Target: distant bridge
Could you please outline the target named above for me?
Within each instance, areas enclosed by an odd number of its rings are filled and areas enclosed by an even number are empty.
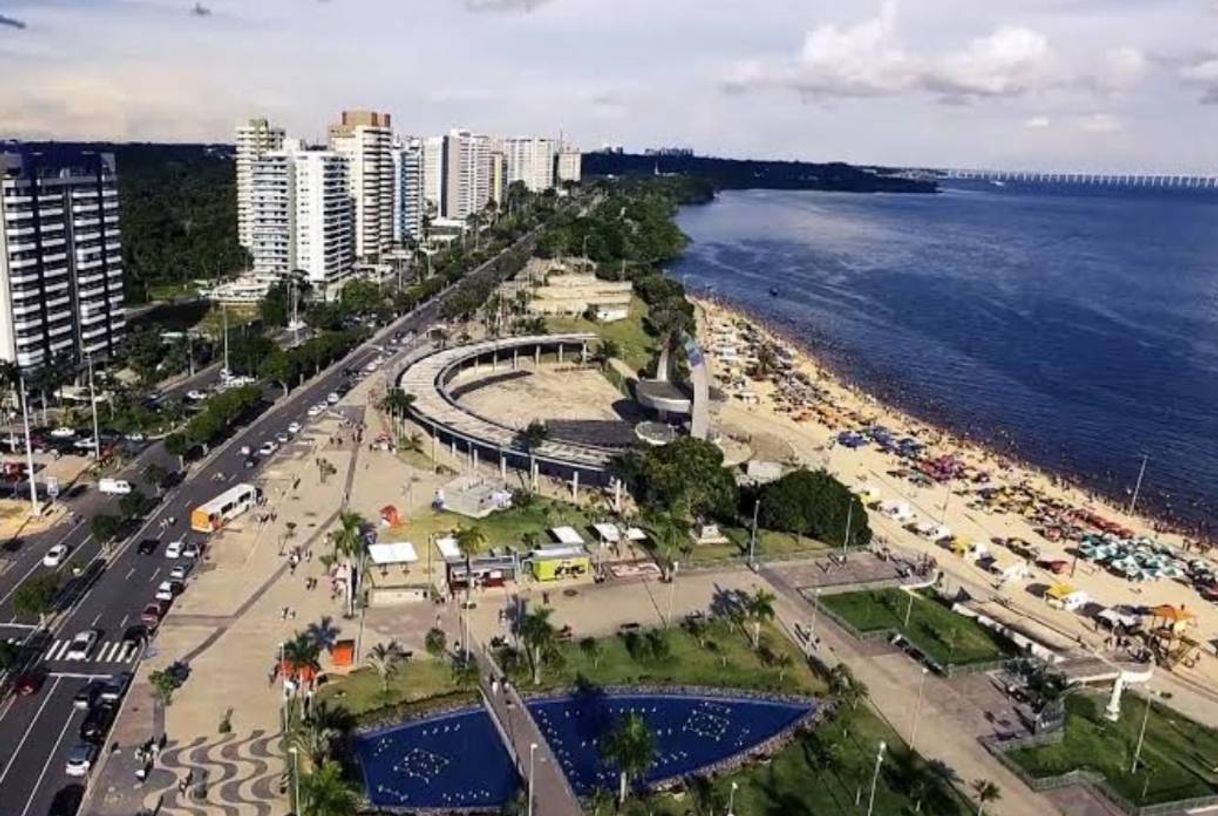
[[[1176,189],[1218,189],[1218,175],[1192,175],[1137,173],[1107,173],[1060,171],[1000,170],[975,169],[908,170],[904,175],[935,179],[960,179],[999,182],[1021,182],[1026,183]]]

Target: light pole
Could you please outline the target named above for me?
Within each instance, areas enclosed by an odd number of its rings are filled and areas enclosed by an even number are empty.
[[[919,686],[919,691],[909,743],[911,749],[916,750],[915,740],[919,724],[923,700],[924,690],[929,669],[925,666],[921,667],[921,680]]]
[[[876,757],[876,762],[870,787],[869,802],[867,810],[867,816],[872,816],[873,812],[878,776],[886,747],[886,742],[880,741]]]
[[[1136,503],[1139,495],[1149,458],[1147,454],[1143,454],[1141,464],[1133,493],[1131,497],[1128,513],[1132,516],[1136,507]]]
[[[225,379],[232,376],[232,372],[230,368],[229,359],[228,324],[226,303],[222,303],[223,342],[224,358],[224,367]]]
[[[91,354],[86,354],[86,358],[88,367],[89,385],[90,400],[93,424],[93,434],[95,461],[100,461],[100,444],[96,397],[94,387],[93,367]]]
[[[1149,716],[1151,710],[1154,693],[1151,689],[1147,688],[1147,700],[1131,767],[1131,774],[1136,773],[1141,753],[1143,746],[1145,733],[1147,729]]]
[[[750,565],[755,565],[755,549],[760,501],[759,497],[755,502],[754,507],[750,537],[748,561]]]
[[[35,478],[35,471],[32,450],[32,443],[28,413],[28,404],[23,372],[19,367],[18,372],[22,414],[23,428],[25,436],[27,465],[27,476],[30,487],[31,511],[33,516],[39,515],[40,509]]]
[[[535,754],[538,747],[537,742],[530,743],[529,760],[528,800],[527,805],[527,812],[528,816],[532,816],[533,812],[534,794],[534,780]]]
[[[843,538],[842,551],[843,559],[847,558],[848,554],[848,546],[852,521],[853,501],[853,496],[848,503],[848,514]]]
[[[729,798],[729,802],[726,816],[735,816],[733,808],[734,808],[734,797],[739,785],[734,780],[731,784]]]
[[[815,631],[817,615],[820,603],[819,599],[821,594],[821,588],[817,587],[814,591],[814,597],[813,610],[809,634],[809,647],[811,648],[815,642]]]
[[[667,617],[666,628],[671,627],[673,615],[673,610],[675,595],[677,572],[678,572],[679,562],[673,561],[672,570],[670,577],[670,591],[668,601]]]
[[[298,749],[294,746],[290,746],[288,750],[292,757],[294,794],[294,812],[299,816],[304,812],[300,802],[300,780],[298,754]]]

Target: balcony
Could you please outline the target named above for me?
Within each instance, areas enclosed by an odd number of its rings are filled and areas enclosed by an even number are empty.
[[[48,335],[52,337],[57,337],[67,333],[71,332],[73,327],[71,322],[64,322],[49,328]]]

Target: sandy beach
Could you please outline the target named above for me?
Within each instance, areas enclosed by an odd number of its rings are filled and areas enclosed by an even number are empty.
[[[808,348],[760,327],[757,320],[721,303],[693,297],[697,311],[699,336],[717,382],[728,395],[718,414],[721,432],[738,440],[780,438],[788,442],[797,460],[811,467],[824,467],[864,495],[878,542],[934,556],[944,571],[946,581],[956,581],[981,601],[995,601],[1079,643],[1081,648],[1113,661],[1129,661],[1131,654],[1117,650],[1090,616],[1052,606],[1043,597],[1047,588],[1067,582],[1090,598],[1088,608],[1171,604],[1197,617],[1185,631],[1200,647],[1193,666],[1158,671],[1152,685],[1169,689],[1187,712],[1218,725],[1218,604],[1204,600],[1187,579],[1164,577],[1134,582],[1073,554],[1074,542],[1064,535],[1053,541],[1058,520],[1068,519],[1075,532],[1096,523],[1120,535],[1143,536],[1189,562],[1202,558],[1195,545],[1177,534],[1157,531],[1152,520],[1136,516],[1060,480],[944,432],[884,404],[834,375]],[[894,439],[912,437],[922,446],[919,458],[946,470],[930,478],[913,470],[909,461],[870,443],[852,447],[841,443],[841,434],[884,425]],[[756,364],[755,347],[744,338],[751,331],[779,350],[776,374],[754,379],[745,372]],[[1054,561],[1070,563],[1075,574],[1056,574],[1042,566]],[[881,511],[902,505],[900,517]],[[1035,554],[1030,560],[1019,545],[1026,544]],[[981,550],[994,560],[975,559]],[[1016,538],[1014,550],[1003,543]]]

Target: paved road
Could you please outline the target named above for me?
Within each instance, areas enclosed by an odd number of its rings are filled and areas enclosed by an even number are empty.
[[[91,582],[73,597],[68,607],[55,615],[45,632],[23,627],[25,622],[0,627],[0,637],[19,636],[49,675],[39,693],[0,701],[0,782],[0,808],[5,816],[40,816],[47,813],[57,790],[73,782],[63,774],[66,755],[77,742],[81,712],[72,709],[71,698],[89,678],[131,669],[136,656],[119,642],[125,627],[137,622],[141,611],[174,564],[163,556],[164,543],[179,538],[200,542],[200,535],[189,532],[189,511],[237,481],[252,480],[256,474],[245,469],[241,446],[256,448],[285,429],[290,422],[308,423],[307,409],[343,384],[343,368],[362,368],[378,354],[371,345],[382,342],[395,331],[421,332],[437,321],[440,303],[456,286],[383,329],[380,333],[309,383],[278,401],[252,424],[239,430],[200,464],[193,465],[185,480],[167,493],[141,529],[113,550]],[[83,661],[65,661],[66,641],[79,631],[92,628],[101,630],[101,644]],[[57,533],[90,554],[87,525],[82,524]],[[464,277],[459,285],[500,274],[496,258]],[[142,455],[141,469],[151,461],[171,459],[158,442]],[[151,556],[137,553],[136,544],[144,538],[158,538],[162,545]],[[22,557],[35,559],[30,575],[43,568],[37,564],[53,535]],[[9,581],[7,590],[0,584],[4,610],[16,581]],[[162,520],[175,519],[175,524],[162,526]],[[96,511],[82,509],[82,517]]]

